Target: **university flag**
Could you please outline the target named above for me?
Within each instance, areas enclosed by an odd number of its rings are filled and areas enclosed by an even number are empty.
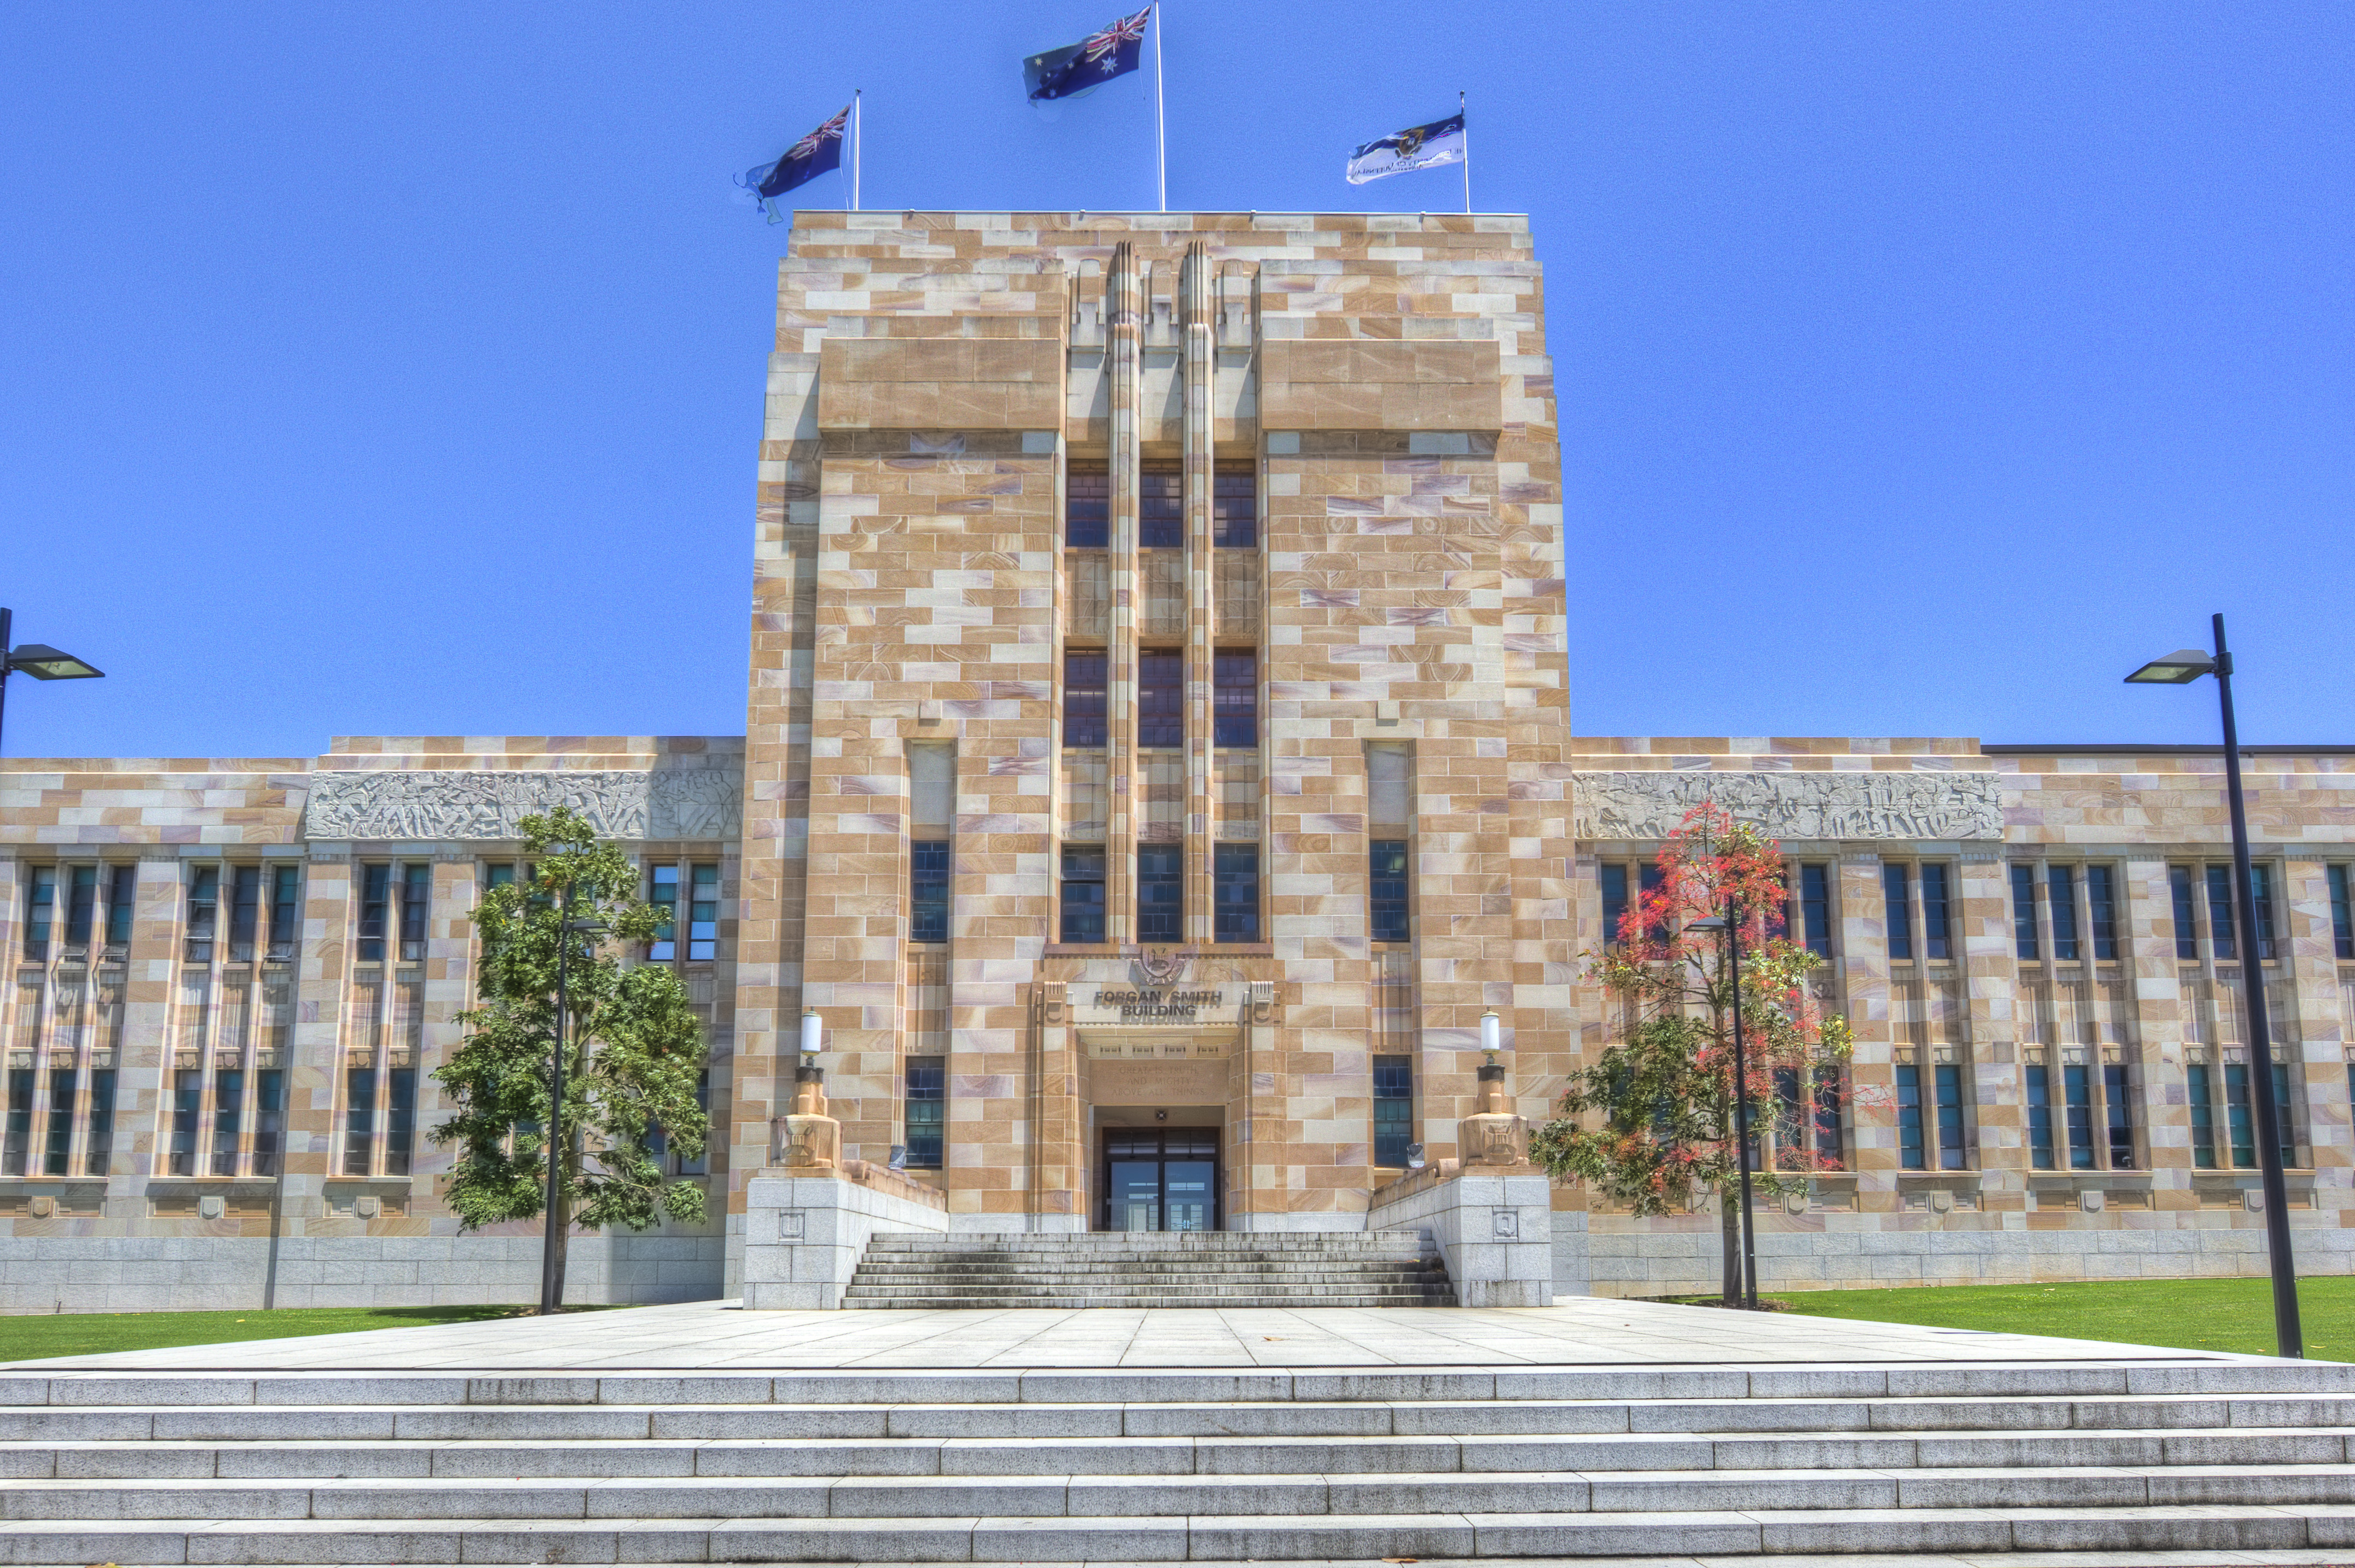
[[[1023,67],[1028,99],[1034,101],[1079,97],[1117,77],[1139,69],[1145,35],[1152,9],[1150,5],[1066,48],[1049,51],[1026,59]]]
[[[1466,155],[1465,113],[1390,134],[1359,147],[1348,161],[1345,176],[1353,185],[1401,173],[1464,162]]]
[[[800,140],[774,162],[749,170],[739,183],[754,192],[771,224],[784,220],[770,202],[822,174],[840,167],[845,134],[851,110],[847,107]]]

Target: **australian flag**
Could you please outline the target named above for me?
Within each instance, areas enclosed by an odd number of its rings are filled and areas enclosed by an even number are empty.
[[[739,183],[754,192],[772,224],[783,220],[770,201],[801,186],[821,174],[838,169],[850,108],[847,108],[794,144],[786,153],[773,162],[747,171]]]
[[[1023,69],[1029,99],[1034,101],[1078,97],[1115,78],[1139,69],[1144,37],[1151,11],[1150,5],[1066,48],[1047,51],[1025,59]]]

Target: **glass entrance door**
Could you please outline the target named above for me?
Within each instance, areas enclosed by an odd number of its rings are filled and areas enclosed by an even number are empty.
[[[1114,1128],[1103,1132],[1104,1194],[1103,1228],[1114,1231],[1209,1231],[1218,1229],[1218,1134],[1215,1128],[1140,1129]]]

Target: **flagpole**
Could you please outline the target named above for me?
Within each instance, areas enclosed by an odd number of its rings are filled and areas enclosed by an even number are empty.
[[[1464,123],[1464,147],[1463,172],[1465,215],[1470,216],[1473,210],[1469,176],[1470,160],[1469,155],[1468,121],[1466,114],[1465,93],[1459,90],[1459,117]]]
[[[1162,62],[1163,46],[1161,0],[1156,0],[1153,8],[1156,78],[1156,178],[1160,211],[1167,214],[1166,155],[1166,133],[1164,114]]]
[[[855,90],[852,121],[853,136],[852,141],[853,161],[851,186],[851,208],[855,212],[860,209],[860,180],[863,148],[863,90]]]

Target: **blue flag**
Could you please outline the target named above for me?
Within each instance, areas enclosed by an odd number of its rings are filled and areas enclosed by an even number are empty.
[[[1423,168],[1462,163],[1465,155],[1465,115],[1459,114],[1381,137],[1357,148],[1346,165],[1345,176],[1350,184],[1363,184],[1374,179]]]
[[[849,111],[847,107],[792,146],[786,153],[773,162],[747,171],[739,183],[754,192],[772,224],[783,220],[770,201],[801,186],[819,175],[839,168]]]
[[[1047,51],[1025,59],[1023,66],[1028,98],[1033,101],[1079,97],[1117,77],[1139,69],[1143,41],[1151,10],[1150,5],[1067,48]]]

